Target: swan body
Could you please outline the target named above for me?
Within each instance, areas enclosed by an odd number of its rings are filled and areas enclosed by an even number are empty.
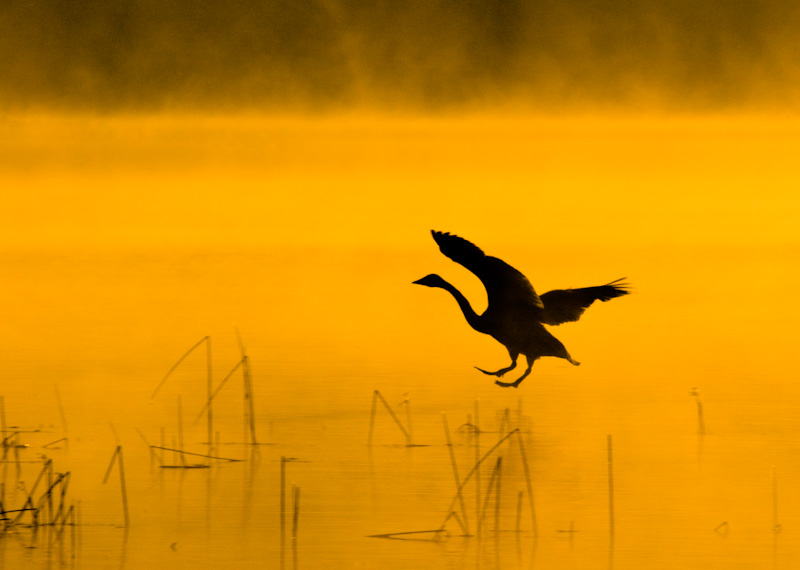
[[[546,356],[562,358],[574,365],[580,365],[569,354],[563,344],[546,329],[544,325],[557,325],[578,320],[585,310],[597,299],[604,302],[628,293],[627,285],[620,278],[605,285],[575,289],[553,290],[539,296],[523,274],[500,259],[486,255],[480,248],[463,238],[447,233],[432,231],[432,235],[444,255],[473,272],[482,282],[487,291],[488,307],[481,315],[477,314],[462,293],[458,289],[438,275],[432,273],[412,283],[446,290],[454,297],[470,326],[477,331],[491,336],[507,348],[512,364],[495,372],[476,368],[485,374],[500,377],[515,368],[520,353],[527,358],[527,370],[513,382],[495,381],[500,387],[517,387],[530,374],[533,364],[538,358]]]

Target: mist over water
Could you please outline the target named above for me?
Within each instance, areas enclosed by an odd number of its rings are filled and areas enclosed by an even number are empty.
[[[430,111],[499,108],[546,110],[623,108],[681,110],[796,108],[798,97],[797,29],[800,15],[794,3],[782,1],[638,2],[539,2],[472,0],[344,2],[338,0],[193,2],[166,3],[143,0],[136,1],[31,3],[13,0],[0,6],[0,57],[6,62],[0,98],[5,109],[54,108],[61,110],[225,110],[307,111],[361,109]]]

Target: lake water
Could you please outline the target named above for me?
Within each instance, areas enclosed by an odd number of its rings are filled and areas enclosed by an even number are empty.
[[[0,536],[2,568],[140,569],[165,564],[179,568],[655,568],[793,568],[800,559],[800,392],[794,332],[800,316],[796,181],[792,166],[798,124],[753,119],[462,121],[311,121],[16,118],[3,144],[9,220],[2,230],[2,385],[6,428],[24,448],[8,448],[1,468],[4,510],[21,509],[47,457],[56,473],[71,473],[62,504],[72,509],[68,525],[30,527],[30,513]],[[447,294],[410,284],[427,273],[438,273],[460,288],[479,310],[487,303],[478,279],[437,252],[429,229],[457,232],[526,273],[538,291],[601,284],[627,275],[634,294],[589,308],[581,321],[552,329],[582,366],[542,359],[518,389],[501,389],[473,367],[501,368],[508,358],[501,344],[471,330]],[[173,364],[208,335],[214,389],[241,360],[239,334],[251,362],[256,445],[250,445],[243,377],[237,369],[213,400],[213,449],[208,447],[206,343],[188,355],[152,396]],[[197,469],[162,468],[181,463],[175,452],[150,451],[149,444],[224,458]],[[457,501],[451,449],[461,478],[512,429],[519,430],[485,458]],[[118,445],[122,448],[129,523],[126,529],[118,462],[102,483]],[[378,390],[396,413],[413,446],[378,400],[369,444],[373,391]],[[295,539],[293,488],[300,489]],[[286,489],[281,537],[281,471]],[[466,518],[467,535],[449,509]],[[453,445],[446,446],[445,415]]]

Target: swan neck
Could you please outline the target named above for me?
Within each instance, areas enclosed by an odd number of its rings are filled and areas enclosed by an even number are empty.
[[[454,297],[468,322],[473,328],[480,331],[480,317],[475,312],[466,298],[460,291],[450,284],[444,281],[444,289],[448,291]]]

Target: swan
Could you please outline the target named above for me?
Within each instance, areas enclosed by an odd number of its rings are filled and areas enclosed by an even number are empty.
[[[546,356],[562,358],[576,366],[580,364],[572,358],[562,343],[543,326],[577,321],[586,309],[596,300],[605,301],[628,294],[628,285],[622,278],[600,286],[573,289],[553,290],[538,296],[527,277],[502,260],[485,254],[481,249],[464,238],[444,232],[431,231],[433,238],[444,255],[468,269],[480,279],[487,291],[488,307],[481,315],[477,314],[460,291],[437,274],[430,274],[412,283],[418,285],[444,289],[454,297],[470,326],[477,331],[491,336],[507,348],[511,361],[510,365],[495,371],[489,371],[476,367],[480,372],[500,378],[515,368],[520,353],[527,358],[527,370],[513,382],[495,381],[498,386],[516,388],[529,375],[535,360]]]

